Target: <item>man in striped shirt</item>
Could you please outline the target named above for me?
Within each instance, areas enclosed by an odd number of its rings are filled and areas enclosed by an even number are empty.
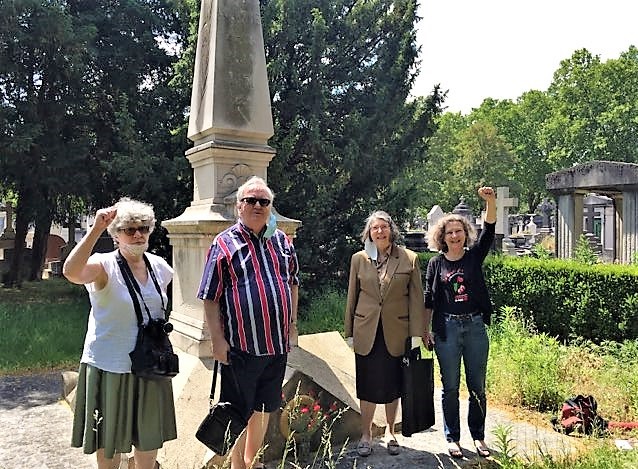
[[[264,466],[254,460],[262,446],[270,413],[278,409],[281,403],[281,390],[289,349],[297,343],[298,260],[292,242],[285,233],[277,228],[271,210],[274,194],[262,178],[253,177],[237,189],[238,222],[218,235],[209,249],[198,295],[202,299],[212,343],[213,358],[225,365],[221,367],[221,381],[220,402],[230,402],[244,410],[248,423],[247,429],[237,441],[231,453],[231,469],[260,468]]]

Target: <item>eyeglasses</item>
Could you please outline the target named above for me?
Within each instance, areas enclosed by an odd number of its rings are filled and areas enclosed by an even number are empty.
[[[373,226],[369,229],[373,232],[378,231],[385,231],[389,229],[391,227],[388,225],[380,225],[378,226]]]
[[[254,206],[258,201],[260,205],[262,207],[266,207],[270,205],[271,201],[272,200],[265,198],[245,197],[240,200],[240,201],[248,204],[252,206]]]
[[[134,236],[137,231],[144,235],[144,234],[148,234],[150,230],[150,226],[144,225],[143,226],[122,228],[118,229],[118,231],[123,232],[127,235],[130,236]]]

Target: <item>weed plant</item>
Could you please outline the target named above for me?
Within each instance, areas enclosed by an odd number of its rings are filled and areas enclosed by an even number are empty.
[[[567,350],[554,339],[544,334],[535,333],[516,308],[505,307],[500,320],[489,329],[491,346],[487,378],[490,395],[497,395],[499,401],[505,404],[542,411],[555,410],[570,391],[562,375]]]

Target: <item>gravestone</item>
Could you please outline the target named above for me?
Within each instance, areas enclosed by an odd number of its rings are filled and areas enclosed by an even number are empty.
[[[461,196],[459,202],[452,211],[452,213],[465,217],[470,223],[474,223],[472,211],[465,201],[465,197]]]
[[[0,280],[9,269],[9,264],[15,244],[15,231],[13,227],[13,208],[10,202],[4,204],[0,204],[0,211],[4,212],[4,229],[0,235]]]
[[[551,223],[553,213],[555,209],[555,205],[553,201],[548,200],[548,198],[543,198],[542,202],[537,206],[537,210],[541,215],[541,231],[549,233],[552,228]]]
[[[495,245],[500,247],[505,254],[515,255],[515,248],[514,244],[509,237],[509,208],[518,207],[518,199],[509,197],[509,187],[505,186],[497,187],[496,210]]]
[[[437,223],[441,218],[445,216],[445,213],[439,205],[434,205],[430,210],[427,215],[427,228],[429,229]]]

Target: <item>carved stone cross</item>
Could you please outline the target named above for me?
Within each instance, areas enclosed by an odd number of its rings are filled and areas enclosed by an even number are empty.
[[[510,207],[518,207],[518,199],[509,197],[509,186],[502,186],[497,188],[496,208],[497,214],[497,221],[495,229],[496,234],[500,234],[505,236],[509,236],[508,212]]]

